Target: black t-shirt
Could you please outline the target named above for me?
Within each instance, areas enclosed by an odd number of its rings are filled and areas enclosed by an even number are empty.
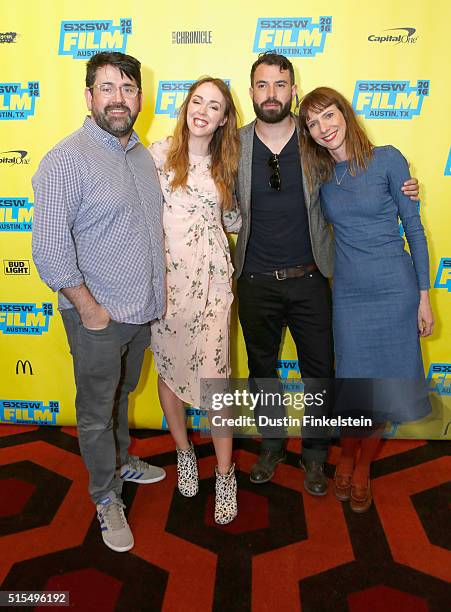
[[[244,266],[244,273],[267,272],[314,262],[313,258],[308,226],[308,220],[302,185],[302,177],[296,129],[292,137],[279,154],[279,164],[281,179],[281,191],[270,188],[269,180],[273,171],[268,164],[268,159],[272,154],[269,148],[254,134],[252,168],[251,203],[251,230],[247,248]]]

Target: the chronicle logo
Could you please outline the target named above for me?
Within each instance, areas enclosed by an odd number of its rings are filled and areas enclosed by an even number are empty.
[[[451,147],[449,153],[447,160],[444,173],[445,176],[451,176]]]
[[[6,275],[21,276],[30,274],[30,267],[29,260],[3,260],[4,266],[4,274]]]
[[[204,30],[191,30],[187,31],[172,31],[172,44],[180,45],[181,44],[189,45],[206,44],[212,44],[212,31]]]
[[[22,374],[26,374],[27,370],[30,375],[33,375],[33,371],[31,363],[29,360],[23,360],[19,359],[16,364],[15,371],[16,375],[19,375],[19,370],[21,370]]]
[[[445,289],[449,292],[451,292],[451,257],[449,258],[441,258],[436,277],[434,285],[434,288]]]
[[[16,42],[17,36],[18,36],[16,32],[0,32],[0,44],[11,44]]]
[[[36,400],[0,400],[0,422],[20,424],[37,424],[35,425],[49,424],[56,425],[56,418],[60,411],[60,406],[59,401],[50,401],[46,406],[42,401]]]
[[[107,19],[103,20],[80,20],[62,21],[60,29],[59,50],[59,55],[70,56],[76,59],[86,59],[100,52],[113,51],[125,53],[127,44],[128,37],[132,32],[132,19],[128,18],[121,18],[118,24],[114,25],[112,20]]]
[[[42,335],[43,332],[47,332],[49,328],[50,319],[53,315],[53,303],[10,303],[0,302],[0,332],[6,335],[20,334],[35,335]]]
[[[158,88],[155,111],[155,114],[166,114],[173,118],[177,117],[178,111],[186,97],[189,89],[195,81],[193,80],[184,80],[182,81],[160,81]],[[226,79],[223,79],[226,84],[230,89],[230,80]]]
[[[8,151],[4,151],[0,152],[0,164],[13,166],[16,165],[26,165],[30,163],[30,159],[28,156],[28,151],[24,150],[12,150]]]
[[[4,231],[15,232],[28,232],[32,231],[32,224],[34,208],[34,204],[27,198],[0,198],[0,232]]]
[[[288,56],[311,57],[323,52],[326,38],[332,31],[332,16],[320,16],[317,22],[314,22],[312,17],[296,17],[290,18],[282,17],[258,18],[253,47],[253,52],[258,53],[273,50],[279,54]]]
[[[412,85],[407,81],[378,81],[360,80],[356,82],[352,104],[357,114],[369,119],[395,119],[408,120],[420,114],[425,96],[429,96],[430,86],[430,80],[419,80]]]
[[[451,396],[451,363],[431,363],[428,374],[427,379],[428,386],[430,391],[439,395],[444,395]]]
[[[10,82],[8,83],[4,82],[0,83],[0,120],[25,120],[34,115],[36,100],[40,95],[39,81],[29,81],[26,86],[19,83]]]
[[[418,39],[418,35],[416,35],[416,29],[409,27],[400,27],[398,28],[392,28],[384,30],[384,33],[376,34],[372,34],[368,36],[368,41],[381,44],[382,43],[387,43],[392,45],[405,44],[415,44]]]

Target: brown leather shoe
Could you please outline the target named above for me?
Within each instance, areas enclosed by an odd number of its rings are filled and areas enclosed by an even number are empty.
[[[366,487],[364,486],[351,484],[351,489],[350,506],[353,511],[357,513],[363,513],[367,511],[370,507],[372,503],[372,495],[371,488],[370,479],[368,479],[368,483]]]
[[[334,480],[334,493],[337,499],[344,502],[349,500],[351,496],[351,490],[352,474],[341,474],[337,473],[338,466],[335,471]]]

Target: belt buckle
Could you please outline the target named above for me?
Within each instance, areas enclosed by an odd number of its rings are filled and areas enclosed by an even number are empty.
[[[287,278],[285,270],[276,270],[275,273],[276,279],[280,281],[284,280]]]

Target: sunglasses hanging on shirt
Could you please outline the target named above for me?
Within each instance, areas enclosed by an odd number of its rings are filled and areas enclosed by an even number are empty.
[[[276,154],[271,154],[268,160],[268,165],[273,172],[269,179],[269,184],[271,188],[280,191],[281,189],[281,178],[279,162],[279,156]]]

